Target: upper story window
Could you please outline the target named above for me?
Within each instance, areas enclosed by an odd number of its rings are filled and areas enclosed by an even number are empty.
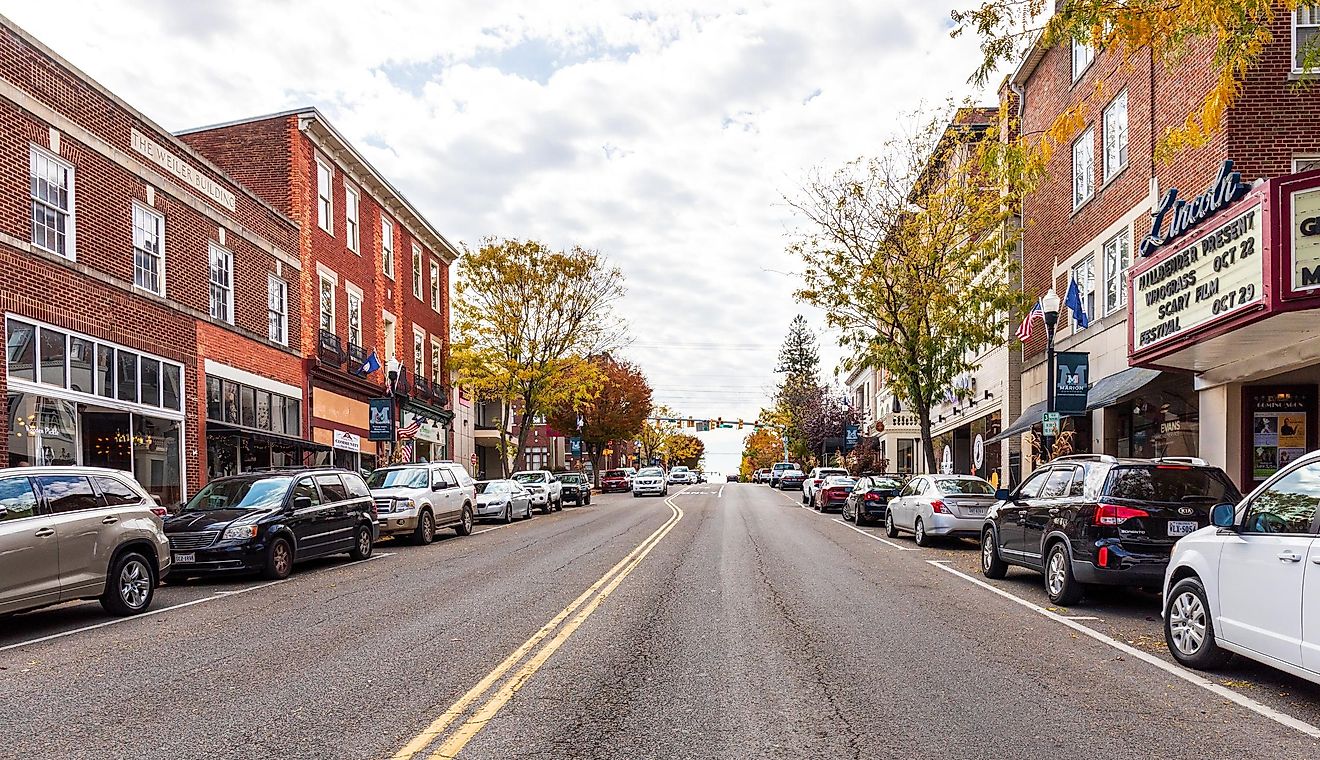
[[[74,170],[72,166],[40,148],[32,146],[30,152],[30,184],[32,231],[32,243],[42,249],[74,259],[73,215],[74,211]]]
[[[1320,72],[1320,50],[1316,49],[1316,35],[1320,33],[1320,4],[1307,4],[1293,11],[1292,22],[1292,36],[1293,72],[1298,73],[1313,73]],[[1308,56],[1311,60],[1307,61]]]
[[[1071,44],[1072,78],[1073,82],[1077,81],[1091,64],[1095,55],[1094,48],[1089,44],[1073,39]]]
[[[360,252],[359,231],[359,195],[357,190],[346,185],[345,192],[345,222],[347,246],[352,252]]]
[[[132,203],[134,271],[134,284],[138,287],[157,294],[162,294],[164,289],[163,235],[164,219],[162,215],[138,203]]]
[[[1073,156],[1073,209],[1078,208],[1091,199],[1094,193],[1094,128],[1088,128],[1073,144],[1072,148]]]
[[[421,248],[415,241],[412,245],[412,286],[414,298],[423,299],[423,260]]]
[[[233,258],[231,252],[212,243],[210,247],[210,261],[209,272],[210,314],[213,318],[232,323],[234,322],[233,305]]]
[[[1111,314],[1126,305],[1126,296],[1125,275],[1131,260],[1129,229],[1125,228],[1103,244],[1103,255],[1105,290],[1105,315]]]
[[[425,377],[425,355],[424,351],[425,337],[424,332],[415,330],[413,346],[414,372],[414,377]]]
[[[332,186],[333,172],[331,167],[318,159],[316,163],[317,171],[317,184],[316,188],[318,201],[317,205],[318,221],[320,228],[328,233],[333,234],[333,215]]]
[[[1088,255],[1084,259],[1074,266],[1071,273],[1073,281],[1077,283],[1082,307],[1087,317],[1088,324],[1095,320],[1095,286],[1094,255]],[[1077,319],[1071,320],[1073,334],[1080,332],[1083,328],[1079,324]]]
[[[271,341],[286,346],[288,341],[287,330],[287,319],[288,315],[287,302],[287,283],[271,273],[268,277],[268,336]]]
[[[1293,157],[1292,162],[1292,172],[1295,173],[1320,169],[1320,155],[1298,155]]]
[[[350,344],[357,346],[363,346],[362,323],[361,315],[362,311],[362,293],[353,288],[349,288],[347,294],[348,324],[348,339]]]
[[[394,232],[392,220],[382,214],[381,219],[381,244],[382,264],[385,275],[390,278],[394,279],[395,269]]]
[[[335,333],[335,279],[323,272],[319,276],[319,310],[320,318],[319,325],[321,330],[331,333]]]
[[[431,343],[431,379],[434,384],[441,385],[442,350],[440,342],[433,339]]]
[[[1103,167],[1104,173],[1103,180],[1107,182],[1120,171],[1127,166],[1129,157],[1128,140],[1128,96],[1126,90],[1117,96],[1106,108],[1103,115],[1104,149]]]
[[[431,305],[434,310],[439,312],[441,308],[440,268],[438,262],[432,261],[430,264],[430,293]]]

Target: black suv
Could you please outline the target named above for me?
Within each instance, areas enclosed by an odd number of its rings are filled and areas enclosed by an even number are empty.
[[[1079,601],[1089,584],[1161,587],[1173,545],[1183,536],[1210,524],[1209,513],[1214,504],[1240,501],[1240,493],[1221,469],[1194,458],[1120,459],[1106,455],[1079,455],[1058,458],[1032,473],[1013,491],[998,490],[996,503],[988,513],[981,534],[983,574],[989,578],[1003,578],[1010,563],[1043,573],[1048,598],[1055,604],[1068,605]]]
[[[217,479],[204,486],[177,514],[166,519],[164,526],[173,559],[171,578],[230,572],[259,572],[269,579],[281,579],[289,576],[296,561],[347,551],[355,561],[370,557],[377,534],[377,520],[370,491],[360,475],[336,468],[264,470]]]
[[[571,501],[577,506],[590,505],[591,499],[591,485],[586,476],[578,472],[564,472],[556,474],[562,485],[562,499],[561,503]]]

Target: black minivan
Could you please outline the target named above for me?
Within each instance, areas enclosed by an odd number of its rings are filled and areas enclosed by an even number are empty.
[[[258,572],[270,579],[288,578],[296,562],[320,556],[345,552],[358,561],[371,556],[378,529],[373,501],[367,485],[358,474],[335,468],[267,470],[212,480],[177,513],[163,522],[173,561],[172,579],[218,573]]]
[[[1210,524],[1210,510],[1215,504],[1240,502],[1241,494],[1222,470],[1195,458],[1121,459],[1107,455],[1077,455],[1056,458],[1031,474],[1016,489],[996,492],[997,503],[989,510],[981,531],[982,571],[987,578],[1003,578],[1010,564],[1043,573],[1046,592],[1053,604],[1066,605],[1077,602],[1091,584],[1160,588],[1173,546],[1182,537]]]

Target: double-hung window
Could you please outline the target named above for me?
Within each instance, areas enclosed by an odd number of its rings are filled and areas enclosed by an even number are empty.
[[[336,283],[334,278],[322,272],[319,277],[319,307],[320,319],[319,324],[320,330],[333,334],[335,330],[335,289]]]
[[[1077,81],[1091,64],[1093,62],[1095,54],[1094,48],[1089,44],[1079,41],[1074,38],[1071,44],[1072,76],[1073,83]]]
[[[1082,307],[1087,317],[1088,323],[1093,322],[1095,318],[1095,288],[1094,255],[1088,255],[1072,268],[1072,278],[1078,287]],[[1073,333],[1078,332],[1082,329],[1075,318],[1071,321]]]
[[[317,196],[318,223],[321,229],[328,233],[333,234],[333,195],[332,191],[333,171],[329,165],[317,158],[316,163],[316,170],[317,182],[316,186]]]
[[[440,268],[437,262],[431,260],[430,265],[430,293],[431,305],[434,310],[439,313],[441,306]]]
[[[425,355],[424,351],[425,339],[425,333],[416,329],[414,332],[413,351],[414,365],[414,377],[426,377],[425,370]]]
[[[442,351],[440,342],[432,339],[431,344],[431,379],[433,383],[438,386],[441,384],[441,375],[442,361],[441,359]]]
[[[356,288],[348,287],[347,292],[348,326],[348,340],[351,345],[363,347],[362,324],[361,316],[362,310],[362,294]]]
[[[231,252],[212,243],[210,247],[209,258],[210,263],[209,270],[210,315],[214,318],[230,323],[234,323],[233,304],[233,258]]]
[[[134,284],[138,287],[159,295],[164,293],[164,272],[163,251],[164,219],[162,215],[138,203],[132,203],[134,273]]]
[[[359,195],[357,190],[345,184],[345,222],[347,247],[355,253],[360,252],[359,229]]]
[[[393,279],[395,272],[394,231],[392,220],[382,214],[381,219],[381,244],[382,266],[386,276]]]
[[[1316,40],[1320,32],[1320,3],[1305,4],[1292,12],[1292,42],[1293,64],[1292,68],[1294,73],[1320,73],[1320,48],[1316,48],[1320,40]]]
[[[1126,296],[1125,275],[1131,260],[1129,229],[1125,228],[1103,244],[1103,256],[1105,291],[1105,315],[1111,314],[1126,305]]]
[[[1103,119],[1104,145],[1103,168],[1103,181],[1107,182],[1127,165],[1129,156],[1128,143],[1128,93],[1124,91],[1114,98],[1104,111]]]
[[[73,166],[34,146],[30,150],[30,180],[32,243],[42,249],[74,259],[74,171]]]
[[[287,345],[287,282],[272,274],[268,278],[268,336],[271,341],[283,345]]]
[[[420,246],[415,241],[412,245],[412,287],[414,297],[420,300],[423,298],[423,258]]]
[[[1094,128],[1088,128],[1073,144],[1072,148],[1073,156],[1073,208],[1077,209],[1091,199],[1094,194]]]

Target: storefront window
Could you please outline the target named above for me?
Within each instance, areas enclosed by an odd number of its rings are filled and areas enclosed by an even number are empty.
[[[142,356],[140,363],[140,402],[153,406],[160,406],[160,362]]]
[[[35,328],[31,325],[8,320],[6,324],[7,328],[7,364],[9,377],[32,381],[36,380],[36,347]]]
[[[116,358],[117,374],[118,399],[122,401],[137,402],[137,354],[118,349]]]
[[[134,414],[133,419],[133,471],[137,479],[149,493],[160,498],[162,503],[167,507],[179,504],[183,500],[181,464],[181,422]]]
[[[82,417],[82,446],[83,462],[125,471],[132,471],[133,464],[130,419],[129,413],[111,412],[85,412]]]
[[[115,352],[113,348],[105,345],[97,345],[97,367],[96,371],[98,391],[99,395],[108,398],[114,398],[114,380]]]
[[[37,397],[30,394],[8,394],[7,402],[9,428],[8,445],[8,466],[12,467],[37,465],[38,461],[38,454],[40,439],[35,402]]]
[[[896,471],[901,474],[915,474],[916,442],[914,439],[898,439],[896,449]]]
[[[181,367],[167,364],[163,366],[162,407],[173,410],[181,410],[181,386],[182,376]]]
[[[40,348],[41,364],[41,382],[65,388],[66,380],[65,351],[67,336],[63,333],[46,328],[42,328],[40,332],[41,336]]]
[[[90,394],[94,393],[94,381],[93,366],[95,351],[95,344],[88,340],[71,336],[69,346],[69,387],[73,390]]]

